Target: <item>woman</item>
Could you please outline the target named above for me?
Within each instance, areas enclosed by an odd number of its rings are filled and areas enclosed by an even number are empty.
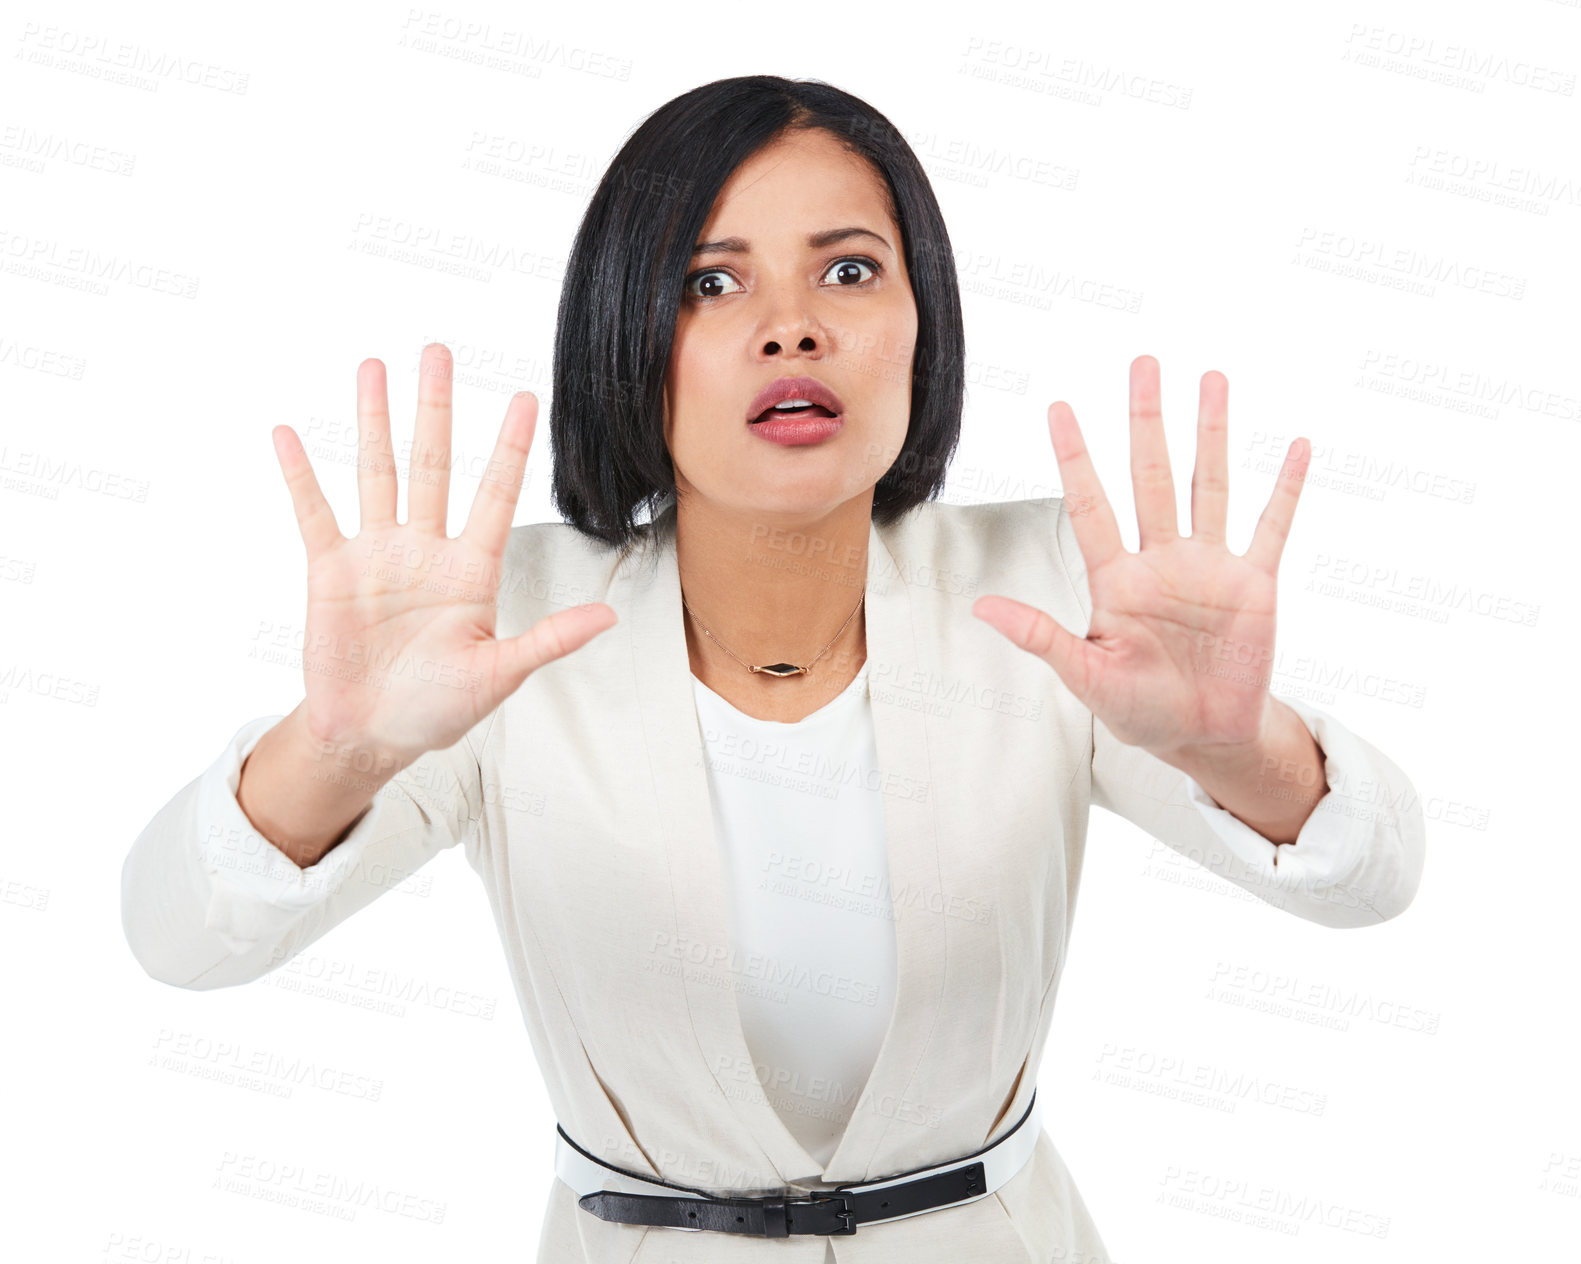
[[[303,702],[290,715],[257,718],[142,831],[125,865],[122,910],[132,951],[152,976],[191,989],[234,985],[273,970],[444,848],[461,843],[487,890],[561,1132],[539,1259],[601,1261],[1001,1261],[1107,1260],[1100,1236],[1041,1122],[1035,1082],[1069,934],[1091,802],[1112,809],[1275,906],[1329,926],[1373,925],[1407,906],[1421,876],[1424,828],[1408,779],[1388,758],[1319,710],[1269,694],[1277,568],[1308,453],[1299,439],[1245,556],[1225,548],[1225,379],[1204,375],[1191,536],[1178,535],[1152,360],[1133,364],[1131,438],[1142,551],[1126,552],[1068,407],[1049,411],[1066,498],[954,506],[937,501],[960,428],[965,348],[948,238],[920,164],[893,127],[866,103],[822,83],[757,76],[711,82],[668,103],[636,129],[596,191],[574,246],[561,302],[551,423],[557,523],[510,527],[538,409],[530,393],[514,398],[463,533],[446,537],[451,361],[437,344],[423,354],[407,523],[398,523],[384,368],[367,360],[358,372],[360,534],[343,538],[293,431],[273,431],[310,563]]]

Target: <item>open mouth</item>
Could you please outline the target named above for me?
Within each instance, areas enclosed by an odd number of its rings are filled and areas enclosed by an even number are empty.
[[[777,406],[769,408],[755,418],[751,419],[751,424],[756,424],[772,417],[807,417],[830,418],[838,415],[819,404],[790,404],[786,406]]]

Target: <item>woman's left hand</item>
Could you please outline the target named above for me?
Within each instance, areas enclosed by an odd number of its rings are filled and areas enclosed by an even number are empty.
[[[1024,650],[1046,660],[1076,697],[1120,740],[1166,759],[1256,743],[1267,735],[1274,702],[1268,688],[1274,648],[1277,569],[1308,464],[1311,447],[1303,437],[1294,441],[1245,555],[1230,552],[1225,541],[1227,494],[1227,379],[1215,370],[1202,375],[1189,537],[1178,533],[1175,494],[1160,411],[1159,365],[1152,356],[1140,356],[1130,369],[1130,451],[1140,539],[1140,552],[1127,552],[1070,406],[1058,401],[1049,410],[1050,432],[1078,545],[1087,567],[1092,613],[1086,639],[1075,636],[1042,611],[1006,596],[984,595],[971,610]]]

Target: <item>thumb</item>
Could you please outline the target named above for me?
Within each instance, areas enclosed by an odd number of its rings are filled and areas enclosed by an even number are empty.
[[[992,626],[1014,644],[1048,663],[1078,698],[1083,698],[1094,667],[1093,657],[1097,653],[1085,638],[1075,636],[1044,611],[1011,598],[997,595],[984,595],[972,605],[972,614]]]
[[[493,677],[502,688],[502,699],[517,689],[530,674],[548,663],[572,653],[619,621],[612,608],[603,603],[588,603],[548,615],[520,635],[493,642]]]

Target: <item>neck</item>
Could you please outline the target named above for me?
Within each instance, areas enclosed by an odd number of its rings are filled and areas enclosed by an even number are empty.
[[[828,646],[813,668],[813,676],[851,676],[865,659],[865,609],[858,609],[866,587],[871,509],[870,492],[816,518],[738,511],[701,501],[695,494],[677,499],[675,548],[682,593],[693,613],[682,612],[693,670],[702,680],[721,673],[786,686],[809,678],[751,673],[720,646],[721,642],[748,664],[765,665],[784,661],[807,666]],[[699,619],[717,640],[704,633]]]

